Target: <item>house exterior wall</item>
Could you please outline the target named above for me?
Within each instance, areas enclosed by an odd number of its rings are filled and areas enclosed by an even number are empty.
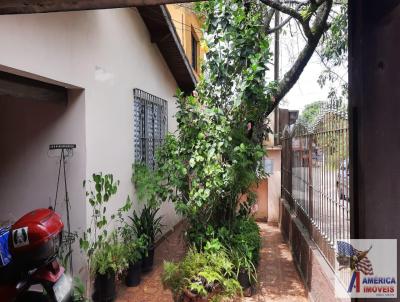
[[[85,158],[78,168],[81,174],[73,175],[75,167],[71,163],[69,185],[76,190],[71,197],[72,204],[86,205],[84,225],[90,222],[89,207],[85,200],[82,182],[84,178],[90,179],[93,172],[111,173],[121,181],[117,195],[107,208],[111,212],[122,206],[129,194],[136,208],[140,207],[134,195],[134,187],[130,182],[134,157],[133,134],[133,89],[138,88],[162,98],[168,100],[168,128],[170,132],[176,131],[177,125],[173,117],[176,111],[174,96],[177,85],[157,47],[151,43],[149,34],[137,11],[130,8],[120,9],[44,14],[9,16],[0,16],[0,39],[5,42],[0,49],[0,70],[14,70],[40,76],[63,83],[66,87],[71,85],[82,88],[83,101],[79,103],[78,114],[84,114],[84,118],[72,116],[59,126],[65,131],[70,127],[69,133],[86,138],[78,146],[76,153]],[[179,221],[171,204],[164,204],[161,210],[167,230]],[[54,137],[44,132],[41,149],[34,154],[28,154],[24,162],[34,164],[34,155],[45,152],[49,144],[54,142]],[[26,198],[32,188],[27,178],[25,185],[18,188],[21,198]],[[30,169],[26,170],[28,175],[41,175],[46,167],[36,165]],[[39,191],[48,190],[48,184],[44,183],[34,188]],[[73,144],[74,136],[64,138],[56,135],[57,141],[71,139]],[[15,211],[22,212],[23,204],[20,200]],[[56,177],[50,188],[55,188]],[[11,196],[15,193],[10,190],[7,195]],[[17,165],[14,169],[24,169]],[[38,117],[43,113],[38,111]]]
[[[268,178],[268,221],[271,222],[277,223],[279,219],[279,207],[281,195],[281,147],[276,147],[267,149],[267,156],[273,160],[273,172]]]
[[[269,133],[263,143],[263,145],[267,153],[266,158],[272,160],[273,169],[273,173],[268,176],[266,180],[262,181],[254,188],[257,195],[257,211],[255,214],[255,219],[262,221],[266,221],[274,223],[278,223],[280,210],[279,211],[279,206],[281,195],[281,146],[275,145],[274,136],[280,134]],[[275,116],[272,112],[268,117],[268,124],[271,129],[275,129]]]
[[[84,178],[86,173],[85,140],[85,112],[83,96],[81,91],[70,91],[68,105],[58,100],[50,101],[41,101],[29,99],[16,99],[0,95],[0,139],[2,143],[0,150],[0,224],[9,224],[14,222],[22,216],[37,208],[46,208],[54,205],[60,151],[48,151],[49,144],[60,143],[76,143],[78,147],[67,161],[66,168],[69,196],[71,203],[70,221],[76,230],[85,226],[86,220],[86,206],[83,201],[84,196],[80,180]],[[65,195],[63,178],[61,178],[56,209],[63,217],[66,225],[66,208],[64,200]],[[79,256],[75,256],[76,267],[83,263]]]

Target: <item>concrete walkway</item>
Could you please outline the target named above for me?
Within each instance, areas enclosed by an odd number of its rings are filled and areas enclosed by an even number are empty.
[[[255,293],[252,297],[242,298],[238,301],[244,302],[285,301],[294,301],[298,302],[307,301],[306,292],[297,271],[296,271],[289,248],[283,241],[279,228],[275,226],[263,223],[260,224],[263,240],[260,263],[258,269],[258,273],[259,283]],[[184,242],[182,236],[182,227],[179,227],[166,239],[157,247],[155,257],[155,262],[153,271],[143,276],[141,284],[137,287],[131,288],[126,288],[122,284],[118,290],[119,294],[117,302],[173,302],[172,293],[168,290],[163,289],[161,281],[161,275],[163,268],[163,260],[176,261],[180,259],[184,256]]]

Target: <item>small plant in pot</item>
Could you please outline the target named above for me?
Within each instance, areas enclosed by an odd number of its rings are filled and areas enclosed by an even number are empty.
[[[113,234],[109,240],[96,250],[91,259],[91,274],[95,277],[94,284],[94,291],[92,297],[93,301],[109,302],[114,300],[116,295],[116,286],[115,281],[116,275],[124,269],[128,267],[128,263],[125,257],[124,249],[125,249],[123,244],[118,242],[116,234]]]
[[[92,210],[90,225],[82,234],[79,239],[80,248],[87,256],[89,270],[94,279],[94,289],[92,297],[94,302],[99,301],[103,302],[113,301],[116,295],[115,288],[115,275],[128,266],[128,263],[125,257],[124,250],[124,246],[118,242],[118,234],[115,232],[108,234],[109,225],[117,216],[107,212],[107,204],[116,193],[120,181],[115,181],[112,174],[95,173],[89,181],[84,181],[83,185],[86,189],[86,194],[87,200]],[[123,212],[127,212],[131,207],[131,203],[128,197],[124,206],[118,210],[118,215],[121,216]]]
[[[126,224],[120,228],[121,236],[124,243],[124,250],[125,258],[128,263],[128,268],[126,272],[125,281],[126,286],[133,287],[139,285],[141,280],[142,264],[142,259],[147,250],[148,242],[147,236],[143,234],[140,238],[135,238],[135,234],[132,227]]]
[[[142,269],[145,273],[152,269],[154,260],[154,251],[155,247],[154,245],[156,236],[161,233],[161,229],[162,225],[161,222],[162,216],[157,216],[159,208],[154,208],[149,206],[145,206],[141,212],[140,217],[134,210],[133,216],[130,218],[132,222],[132,226],[135,234],[138,238],[144,235],[147,239],[147,244],[146,249],[143,253],[142,264]]]
[[[251,260],[249,255],[244,254],[239,251],[235,250],[231,252],[231,258],[234,265],[236,269],[236,273],[237,279],[243,289],[244,296],[251,296],[251,286],[257,283],[257,277],[256,270],[255,266]]]

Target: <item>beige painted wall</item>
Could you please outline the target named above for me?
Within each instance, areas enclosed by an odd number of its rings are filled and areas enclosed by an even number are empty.
[[[262,221],[267,221],[268,219],[268,180],[264,179],[265,180],[262,180],[255,186],[251,189],[257,194],[257,204],[255,216],[256,219]]]
[[[269,158],[273,159],[273,174],[268,177],[268,222],[279,222],[279,209],[281,193],[281,148],[271,148],[266,150]]]
[[[93,172],[113,173],[121,182],[115,202],[108,207],[112,211],[120,207],[128,195],[132,197],[138,207],[131,181],[131,165],[134,159],[133,140],[133,88],[139,88],[164,99],[168,100],[169,130],[175,132],[177,125],[173,116],[176,111],[176,106],[173,98],[177,85],[157,47],[150,42],[149,34],[136,9],[123,9],[11,16],[0,16],[0,39],[4,42],[0,48],[0,71],[12,68],[20,72],[25,72],[83,88],[84,102],[78,102],[80,106],[68,108],[79,114],[67,116],[63,110],[54,105],[53,109],[63,122],[57,125],[59,131],[54,131],[54,123],[48,123],[39,140],[32,141],[35,152],[26,152],[20,165],[12,165],[10,169],[19,175],[22,169],[26,175],[22,178],[16,177],[13,182],[14,191],[5,187],[9,185],[0,185],[2,201],[17,196],[11,215],[17,216],[24,211],[25,203],[31,203],[30,193],[32,189],[36,190],[39,199],[44,205],[48,205],[48,184],[39,182],[45,175],[53,175],[54,162],[46,156],[47,145],[57,136],[57,141],[73,140],[85,137],[85,141],[79,144],[69,170],[71,191],[74,187],[73,204],[85,205],[82,184],[83,178],[89,178]],[[169,228],[178,222],[179,218],[175,213],[171,204],[165,204],[161,211],[165,218],[163,222]],[[43,115],[39,107],[33,106],[34,110],[37,119]],[[76,167],[78,160],[86,152],[85,162]],[[40,157],[42,161],[47,161],[48,165],[36,164],[36,157]],[[2,143],[13,142],[8,135]],[[30,164],[30,169],[23,169],[26,163]],[[66,137],[61,137],[58,133],[65,133]],[[86,223],[91,218],[86,214]],[[13,151],[8,149],[7,155]]]

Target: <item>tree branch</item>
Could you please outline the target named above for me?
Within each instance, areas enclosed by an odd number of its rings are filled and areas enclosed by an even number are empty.
[[[315,19],[315,21],[311,30],[312,34],[308,39],[306,44],[297,58],[295,62],[288,72],[284,75],[283,79],[279,82],[278,87],[274,95],[274,99],[272,104],[266,111],[265,116],[267,116],[277,107],[279,103],[282,99],[298,80],[305,67],[309,61],[313,54],[323,34],[326,29],[326,25],[327,21],[332,5],[332,0],[327,0],[323,5],[322,9],[319,10]]]
[[[340,80],[345,84],[347,84],[347,81],[340,75],[336,72],[327,64],[323,58],[322,54],[317,50],[315,52],[318,56],[319,57],[321,62],[325,67],[328,72],[333,74]]]
[[[272,9],[269,9],[266,15],[265,22],[265,26],[268,30],[270,28],[270,24],[275,12],[275,9],[271,8]]]
[[[277,2],[273,0],[259,0],[263,3],[270,7],[280,11],[281,12],[291,16],[301,22],[305,21],[304,20],[300,13],[295,9],[281,4],[282,3]]]
[[[279,30],[285,26],[292,18],[290,15],[289,17],[280,24],[277,26],[271,29],[268,29],[266,32],[267,36],[269,34],[271,34]]]
[[[270,34],[275,32],[279,30],[285,26],[293,17],[289,15],[289,17],[280,24],[277,26],[271,29],[268,29],[266,32],[266,34]],[[307,4],[307,2],[300,2],[296,1],[298,5],[295,7],[296,11],[300,9],[303,6]],[[272,20],[272,15],[270,17]],[[271,10],[275,11],[274,9]]]

